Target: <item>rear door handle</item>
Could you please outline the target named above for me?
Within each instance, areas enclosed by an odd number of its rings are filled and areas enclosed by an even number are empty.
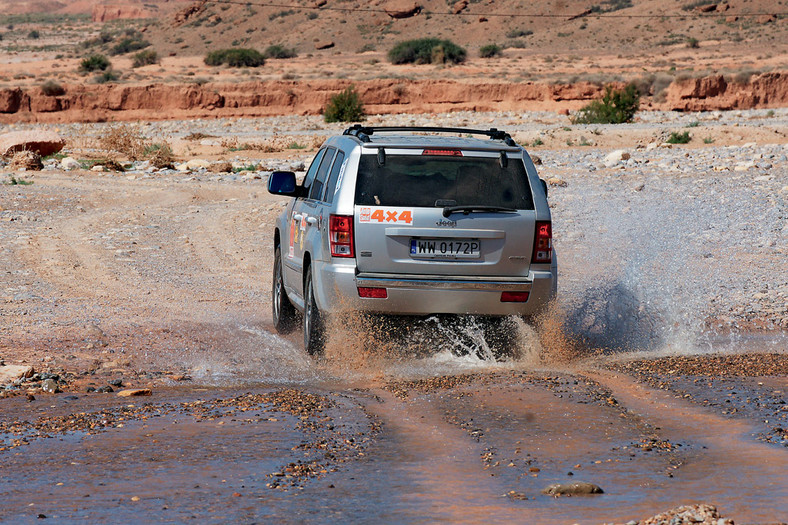
[[[294,214],[292,217],[293,220],[300,221],[303,219],[303,215],[299,214]]]
[[[309,225],[313,225],[317,223],[318,221],[316,217],[308,216],[310,217],[307,217],[306,221]]]

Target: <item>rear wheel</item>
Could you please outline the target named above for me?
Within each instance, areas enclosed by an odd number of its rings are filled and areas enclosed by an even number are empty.
[[[322,354],[325,345],[324,326],[322,316],[315,301],[312,281],[311,268],[308,268],[304,287],[305,293],[305,308],[303,317],[304,339],[304,344],[307,351],[310,355],[317,355]]]
[[[297,324],[297,312],[287,296],[284,286],[283,279],[283,272],[281,254],[278,246],[275,251],[275,257],[273,273],[272,290],[272,314],[274,326],[278,333],[285,334],[292,332]]]

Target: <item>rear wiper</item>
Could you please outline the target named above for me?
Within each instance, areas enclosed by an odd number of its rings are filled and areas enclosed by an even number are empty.
[[[443,216],[448,218],[452,214],[456,212],[461,212],[466,215],[473,211],[486,212],[499,212],[508,213],[517,212],[517,209],[497,206],[475,205],[458,205],[456,206],[447,206],[443,208]]]

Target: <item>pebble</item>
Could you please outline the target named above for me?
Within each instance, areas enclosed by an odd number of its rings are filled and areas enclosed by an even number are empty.
[[[143,389],[129,389],[123,390],[118,392],[117,395],[121,397],[129,397],[148,396],[152,396],[152,390],[145,388]]]
[[[44,392],[51,393],[56,393],[60,392],[58,385],[56,380],[52,379],[46,379],[41,383],[41,388]]]
[[[569,496],[574,495],[582,495],[601,494],[605,492],[598,486],[594,484],[586,482],[579,481],[563,484],[559,483],[550,485],[542,490],[542,494],[558,496],[565,495]]]

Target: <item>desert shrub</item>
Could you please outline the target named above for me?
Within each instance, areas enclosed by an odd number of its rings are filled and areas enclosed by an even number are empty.
[[[128,37],[123,39],[112,47],[109,51],[110,55],[117,55],[124,54],[146,48],[151,45],[149,42],[130,37]]]
[[[133,161],[142,157],[148,144],[145,138],[137,127],[126,124],[119,124],[108,127],[104,135],[100,137],[98,147],[106,152],[123,154]]]
[[[482,58],[490,58],[502,55],[502,49],[499,45],[495,44],[489,44],[482,46],[479,50],[479,56]]]
[[[507,38],[514,39],[518,38],[532,35],[534,31],[517,29],[514,29],[507,32],[506,35]]]
[[[109,83],[117,81],[120,77],[120,75],[111,69],[108,69],[97,75],[93,79],[95,83],[100,84]]]
[[[109,59],[103,55],[95,54],[83,59],[80,64],[80,70],[84,72],[103,71],[111,66]]]
[[[143,150],[143,157],[150,161],[153,166],[157,168],[172,168],[175,158],[171,147],[165,142],[163,143],[154,143],[146,145]]]
[[[600,5],[595,5],[591,7],[591,13],[606,13],[613,12],[619,10],[628,8],[633,7],[632,0],[606,0]]]
[[[47,80],[42,84],[41,89],[42,93],[48,96],[59,96],[65,94],[65,89],[57,82],[53,80]]]
[[[326,122],[351,122],[363,120],[365,115],[363,105],[360,97],[353,86],[352,86],[331,97],[328,104],[324,110],[324,118]]]
[[[587,124],[617,124],[631,121],[638,109],[640,96],[636,86],[629,83],[624,89],[618,90],[609,85],[605,87],[605,92],[602,99],[595,100],[584,107],[572,119],[572,123]]]
[[[258,50],[239,48],[237,49],[226,49],[209,52],[204,61],[207,65],[216,66],[226,64],[230,67],[257,67],[265,64],[265,58]]]
[[[158,61],[158,56],[156,50],[144,50],[137,53],[133,56],[133,60],[132,67],[136,68],[157,63]]]
[[[281,45],[271,45],[263,52],[263,57],[267,59],[282,59],[293,58],[297,57],[297,53],[295,49],[288,49]]]
[[[37,30],[32,30],[27,34],[28,38],[33,39],[39,39],[40,37],[40,32]]]
[[[686,44],[688,48],[690,48],[694,49],[699,48],[699,41],[698,39],[693,37],[689,37],[688,39],[687,37]]]
[[[467,51],[448,40],[442,40],[434,38],[419,39],[401,42],[397,44],[389,51],[388,56],[391,63],[396,64],[414,63],[419,64],[454,63],[456,64],[464,61],[467,55]]]
[[[666,142],[670,144],[686,144],[690,142],[691,138],[689,131],[685,131],[680,133],[678,132],[672,132]]]

